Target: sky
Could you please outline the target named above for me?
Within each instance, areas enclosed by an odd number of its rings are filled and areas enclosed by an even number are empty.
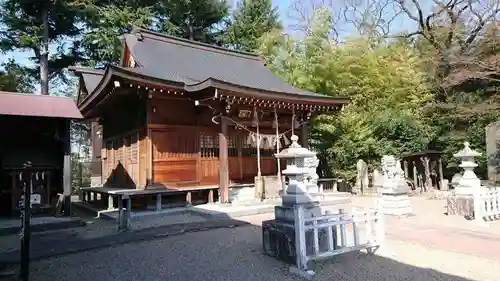
[[[12,52],[5,54],[0,54],[0,64],[6,62],[8,59],[13,58],[19,63],[23,65],[31,65],[29,58],[32,54],[28,52]],[[291,0],[273,0],[273,3],[277,6],[283,21],[285,27],[286,27],[293,23],[288,16],[290,14],[289,10]],[[409,20],[400,19],[395,25],[399,27],[399,31],[406,30],[411,30],[414,28],[414,24]],[[422,4],[425,10],[425,6],[430,7],[431,0],[421,0]],[[318,0],[303,0],[304,3],[309,3],[312,1],[318,2]],[[233,2],[233,7],[235,7],[238,0],[229,0]],[[346,30],[345,33],[347,34],[351,34],[353,30]],[[341,0],[333,0],[332,2],[338,1],[341,2]],[[427,5],[425,4],[430,3]]]

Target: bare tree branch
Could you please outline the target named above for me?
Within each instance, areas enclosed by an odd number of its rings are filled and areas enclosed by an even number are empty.
[[[341,13],[335,8],[339,5],[335,5],[342,0],[292,0],[288,10],[287,17],[292,23],[288,26],[292,30],[301,32],[305,34],[310,34],[310,26],[314,10],[318,9],[322,7],[328,7],[332,11],[333,15],[333,27],[329,34],[333,40],[337,41],[339,36],[340,32],[338,24],[341,18]]]
[[[389,35],[394,21],[402,12],[395,4],[393,0],[366,0],[362,1],[358,0],[345,0],[345,7],[343,11],[344,21],[354,27],[360,35],[375,36],[377,37]]]

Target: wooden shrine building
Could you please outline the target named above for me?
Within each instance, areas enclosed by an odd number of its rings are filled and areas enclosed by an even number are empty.
[[[228,186],[238,183],[253,183],[256,175],[277,175],[277,162],[273,155],[277,152],[276,144],[286,145],[292,133],[297,134],[303,143],[307,143],[307,120],[315,113],[339,110],[349,100],[345,98],[333,98],[301,90],[286,83],[267,68],[259,56],[187,40],[137,28],[123,36],[123,50],[120,65],[109,65],[103,70],[75,67],[71,69],[80,77],[79,108],[85,118],[92,120],[93,136],[93,177],[104,186],[145,190],[162,188],[186,190],[206,186],[218,187],[222,202],[228,202]]]
[[[5,92],[0,92],[0,130],[2,134],[0,141],[0,215],[5,216],[16,215],[19,211],[19,200],[21,199],[22,189],[21,176],[24,180],[28,174],[32,181],[31,194],[40,200],[33,204],[34,211],[48,212],[55,207],[62,194],[66,200],[65,206],[69,207],[69,201],[71,193],[70,136],[70,120],[81,119],[82,116],[73,100],[64,97],[46,96],[31,94],[24,94]],[[63,210],[69,215],[69,209]]]

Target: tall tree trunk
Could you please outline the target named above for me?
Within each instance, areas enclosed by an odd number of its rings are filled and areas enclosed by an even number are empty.
[[[42,11],[43,23],[43,33],[41,43],[40,71],[41,95],[49,95],[49,87],[48,74],[49,68],[48,63],[48,59],[49,49],[48,51],[49,43],[49,26],[48,17],[49,7],[49,3],[46,3]]]

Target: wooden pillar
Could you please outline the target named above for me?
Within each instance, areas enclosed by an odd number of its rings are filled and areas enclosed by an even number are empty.
[[[52,199],[51,196],[51,183],[52,179],[51,177],[51,173],[52,172],[48,171],[46,173],[46,177],[47,187],[46,185],[47,193],[47,199],[48,197],[47,203],[50,204],[51,204]]]
[[[228,159],[228,132],[227,119],[222,116],[220,123],[221,126],[219,136],[219,181],[220,203],[229,203],[229,182]]]
[[[443,184],[444,178],[443,173],[442,160],[440,157],[438,160],[439,177],[440,180],[439,185],[440,190],[443,190]]]
[[[299,140],[302,147],[309,148],[309,141],[308,143],[309,137],[309,128],[308,123],[304,123],[301,125],[300,136],[300,140]]]
[[[208,199],[208,203],[214,203],[214,197],[213,190],[211,189],[209,190]]]
[[[162,207],[162,194],[160,193],[161,194],[157,194],[156,197],[156,210],[157,212],[161,211]]]
[[[19,194],[19,188],[17,187],[16,186],[17,173],[13,171],[14,172],[10,173],[11,177],[12,177],[11,186],[11,213],[15,213],[13,212],[17,209],[18,203],[18,199],[21,197],[17,195]]]
[[[64,216],[70,216],[71,212],[71,195],[72,191],[71,182],[72,182],[71,175],[71,153],[70,134],[69,136],[70,130],[70,120],[67,119],[65,129],[67,130],[65,139],[64,148],[63,171],[63,185],[64,205],[63,203],[64,209]]]
[[[415,189],[419,188],[418,187],[418,174],[417,169],[416,162],[413,162],[413,181]]]
[[[114,208],[114,199],[112,195],[110,194],[108,194],[108,210],[113,210]]]

